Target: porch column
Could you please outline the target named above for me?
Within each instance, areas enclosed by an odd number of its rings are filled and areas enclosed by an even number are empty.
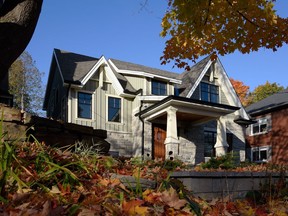
[[[229,146],[226,139],[226,122],[223,117],[219,117],[221,118],[217,119],[217,133],[216,144],[214,146],[216,152],[216,156],[226,155],[227,149]]]
[[[175,157],[178,153],[178,147],[179,141],[177,135],[177,117],[176,115],[177,109],[173,107],[169,107],[166,112],[167,112],[167,125],[166,138],[164,143],[165,145],[165,158],[168,159],[171,157],[175,158]]]

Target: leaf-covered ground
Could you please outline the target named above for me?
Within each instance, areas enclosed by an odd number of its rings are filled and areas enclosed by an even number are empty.
[[[271,190],[266,194],[257,194],[257,200],[254,194],[246,199],[232,201],[228,199],[222,199],[207,201],[194,197],[191,192],[182,187],[175,187],[175,182],[168,177],[173,170],[185,169],[185,165],[178,161],[147,161],[143,162],[139,159],[116,159],[106,156],[99,156],[88,151],[76,154],[70,151],[49,147],[39,143],[23,143],[13,146],[3,142],[0,149],[1,156],[0,185],[1,192],[0,201],[0,215],[55,215],[141,215],[240,215],[287,215],[288,209],[286,182],[282,182],[281,190],[276,193]],[[143,188],[140,182],[141,178],[156,182],[155,188]],[[126,175],[135,177],[135,185],[122,181],[114,175],[119,176]]]

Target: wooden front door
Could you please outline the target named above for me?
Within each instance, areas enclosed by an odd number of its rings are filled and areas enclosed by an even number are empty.
[[[165,147],[164,143],[166,138],[166,125],[153,125],[153,155],[154,159],[159,158],[165,160]]]

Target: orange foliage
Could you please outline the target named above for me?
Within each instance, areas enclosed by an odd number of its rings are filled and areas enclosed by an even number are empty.
[[[249,99],[248,94],[249,96],[249,86],[243,85],[245,84],[241,81],[235,80],[232,78],[230,78],[230,81],[236,92],[243,106],[246,106],[248,103]]]

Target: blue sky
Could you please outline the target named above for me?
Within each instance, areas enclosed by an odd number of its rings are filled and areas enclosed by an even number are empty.
[[[166,10],[167,4],[167,0],[148,0],[144,8],[143,6],[144,0],[87,0],[83,1],[69,0],[44,0],[41,13],[36,30],[26,50],[30,53],[40,71],[45,73],[43,82],[46,84],[53,50],[55,48],[95,57],[99,57],[103,55],[108,58],[112,58],[157,68],[174,72],[182,72],[182,69],[172,68],[173,64],[165,65],[160,65],[160,60],[165,44],[165,38],[161,38],[159,35],[161,31],[161,19]],[[243,81],[246,85],[250,86],[250,90],[267,81],[271,82],[275,82],[285,87],[288,87],[288,47],[286,44],[276,52],[269,50],[262,49],[259,51],[244,55],[237,52],[224,56],[219,57],[229,77]],[[288,17],[288,0],[277,0],[275,8],[282,17]]]

